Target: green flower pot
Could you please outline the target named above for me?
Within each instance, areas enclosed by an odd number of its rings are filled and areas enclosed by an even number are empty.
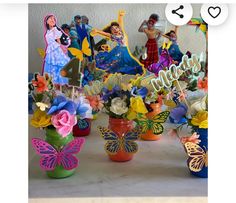
[[[46,137],[45,141],[52,145],[55,149],[60,150],[64,146],[70,142],[74,139],[73,134],[71,133],[65,137],[63,137],[59,134],[57,133],[55,128],[46,128]],[[54,178],[65,178],[70,176],[73,175],[76,169],[68,170],[64,169],[62,165],[57,165],[55,169],[52,171],[48,171],[46,172],[49,177]]]

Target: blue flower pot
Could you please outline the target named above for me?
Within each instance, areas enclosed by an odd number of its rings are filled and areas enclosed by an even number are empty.
[[[201,141],[198,145],[205,151],[205,154],[208,150],[208,129],[198,128],[196,128],[195,131],[200,135],[198,139],[202,140]],[[190,170],[191,174],[198,177],[203,178],[208,178],[208,166],[206,166],[204,165],[201,171],[197,172],[194,172]],[[190,157],[187,161],[188,166],[189,165],[189,161],[192,159]]]

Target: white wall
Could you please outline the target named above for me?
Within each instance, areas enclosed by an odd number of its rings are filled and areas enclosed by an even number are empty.
[[[145,35],[137,31],[143,20],[148,18],[152,13],[157,13],[160,17],[160,19],[166,20],[165,15],[165,8],[166,4],[30,4],[29,8],[29,71],[32,72],[41,71],[42,64],[42,60],[38,54],[36,49],[45,47],[43,36],[44,32],[43,23],[43,17],[49,13],[54,13],[56,16],[58,21],[58,25],[65,23],[70,23],[75,15],[86,15],[90,20],[90,25],[99,29],[101,29],[111,21],[116,20],[119,10],[122,9],[126,11],[124,19],[125,30],[129,37],[129,44],[131,53],[136,45],[145,45],[147,39]],[[183,52],[190,51],[197,54],[205,50],[205,39],[201,31],[195,33],[195,27],[191,26],[183,26],[179,28],[178,36],[178,40],[180,47]],[[192,4],[193,8],[193,17],[199,17],[200,9],[200,4]],[[167,23],[167,31],[173,29],[173,25]],[[95,42],[99,40],[99,38],[95,38]]]

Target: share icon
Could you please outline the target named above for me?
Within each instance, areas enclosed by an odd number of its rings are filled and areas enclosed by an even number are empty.
[[[174,10],[172,10],[172,14],[176,14],[177,15],[181,18],[184,18],[184,15],[183,14],[179,14],[177,11],[184,9],[184,6],[182,5],[180,5],[179,8],[178,8]]]

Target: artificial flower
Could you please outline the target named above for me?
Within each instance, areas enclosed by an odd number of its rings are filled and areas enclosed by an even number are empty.
[[[203,98],[196,100],[192,103],[190,108],[192,116],[193,114],[194,116],[197,112],[201,111],[205,111],[207,108],[207,96],[204,96]]]
[[[148,89],[145,87],[137,88],[139,87],[136,86],[132,87],[131,91],[131,95],[136,96],[142,96],[140,97],[145,98],[146,97],[148,93]]]
[[[77,123],[77,119],[75,115],[71,115],[68,110],[62,110],[56,113],[57,114],[52,115],[51,121],[53,125],[56,129],[56,130],[62,137],[66,137],[68,134],[72,132],[73,126]]]
[[[113,98],[111,101],[110,111],[117,115],[120,115],[125,114],[128,110],[128,108],[126,102],[122,99],[120,97],[115,97],[117,98]]]
[[[104,104],[103,106],[103,101],[99,95],[95,95],[91,96],[86,96],[86,99],[89,101],[90,105],[94,111],[99,111],[103,108]]]
[[[182,144],[185,144],[187,142],[191,142],[197,144],[198,144],[202,141],[198,139],[200,135],[199,135],[195,132],[189,137],[185,136],[187,137],[181,137],[180,140]]]
[[[201,111],[199,112],[192,118],[191,123],[192,125],[197,126],[200,128],[208,128],[208,112],[206,111]]]
[[[35,88],[36,86],[36,92],[41,93],[42,93],[46,91],[48,91],[48,83],[44,76],[36,75],[36,80],[32,80],[32,83]]]
[[[121,90],[121,88],[117,85],[115,85],[110,91],[108,88],[104,87],[102,90],[103,93],[102,98],[104,101],[105,102],[107,102],[109,98],[111,98],[113,95],[114,97],[119,96],[118,94]]]
[[[130,109],[128,114],[127,117],[129,120],[133,120],[136,119],[137,115],[137,113],[145,114],[149,112],[148,111],[145,105],[141,96],[137,96],[139,97],[131,97],[130,100]]]
[[[185,116],[188,110],[187,106],[185,105],[187,104],[181,103],[177,106],[178,107],[173,108],[170,113],[170,119],[173,119],[174,123],[179,123]]]
[[[51,125],[51,116],[46,114],[48,113],[44,112],[46,111],[41,111],[38,107],[35,111],[31,120],[31,124],[33,127],[40,128],[46,127],[50,125]]]
[[[67,110],[71,115],[74,114],[75,114],[76,110],[76,105],[73,101],[65,99],[67,98],[61,95],[60,95],[56,97],[55,97],[53,101],[52,105],[48,112],[49,116],[51,114],[53,114],[61,110]]]
[[[75,102],[77,106],[76,111],[76,115],[80,116],[78,117],[82,119],[87,118],[93,118],[92,111],[92,106],[91,108],[89,101],[84,97],[86,96],[82,96],[78,97],[75,101]]]
[[[200,89],[205,91],[206,93],[208,90],[208,78],[206,77],[203,79],[199,78],[198,80],[197,87]]]

